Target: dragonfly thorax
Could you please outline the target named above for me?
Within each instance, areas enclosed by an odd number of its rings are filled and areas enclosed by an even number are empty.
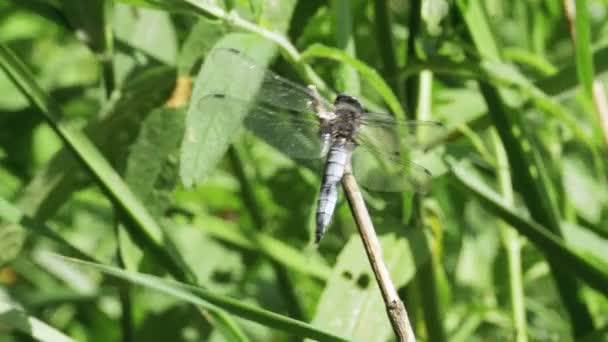
[[[334,118],[328,123],[331,128],[330,130],[333,138],[345,138],[352,141],[355,137],[358,130],[361,124],[361,120],[363,115],[363,108],[360,102],[355,97],[345,94],[338,94],[334,103]]]

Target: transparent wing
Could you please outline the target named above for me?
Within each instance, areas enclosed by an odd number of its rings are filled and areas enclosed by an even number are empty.
[[[220,113],[224,116],[231,116],[231,118],[241,118],[246,128],[275,148],[294,158],[310,159],[321,158],[323,150],[319,136],[319,125],[316,119],[312,114],[308,115],[278,108],[265,107],[251,101],[247,101],[224,94],[212,94],[203,97],[199,102],[200,112],[209,112]]]
[[[378,145],[374,142],[361,138],[357,140],[359,144],[355,149],[352,156],[352,164],[353,172],[359,184],[368,189],[378,191],[393,191],[397,192],[408,191],[424,193],[427,188],[432,176],[429,170],[414,162],[406,160],[403,156],[398,153],[388,150],[381,145]]]
[[[287,109],[291,111],[307,113],[314,112],[315,104],[322,106],[325,110],[332,111],[333,105],[324,99],[313,94],[310,89],[286,79],[269,70],[265,67],[258,64],[252,59],[240,51],[233,49],[225,49],[221,48],[215,50],[207,57],[241,72],[234,81],[240,83],[252,83],[249,89],[251,93],[243,94],[230,92],[229,89],[216,89],[211,93],[225,93],[228,95],[246,100],[254,99],[255,103],[265,106]],[[254,82],[247,82],[252,79]],[[245,87],[238,87],[242,89]]]
[[[198,101],[198,108],[203,112],[212,110],[216,113],[221,113],[242,119],[247,129],[287,155],[296,158],[311,159],[320,157],[323,151],[322,142],[319,135],[320,127],[316,114],[317,110],[332,110],[332,105],[310,89],[290,81],[274,73],[236,49],[216,49],[208,57],[210,65],[230,65],[230,75],[218,75],[219,81],[207,85],[207,94]]]
[[[445,132],[445,126],[440,122],[434,121],[398,120],[386,113],[377,113],[365,112],[362,118],[362,123],[358,137],[377,147],[381,147],[383,151],[396,152],[400,152],[404,145],[409,151],[418,149],[433,137],[437,136]]]

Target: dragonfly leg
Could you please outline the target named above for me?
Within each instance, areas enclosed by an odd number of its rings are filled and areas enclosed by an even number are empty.
[[[310,85],[307,87],[312,98],[310,105],[313,109],[319,118],[324,121],[328,121],[335,118],[335,114],[331,111],[326,108],[323,101],[321,96],[318,91],[314,85]]]

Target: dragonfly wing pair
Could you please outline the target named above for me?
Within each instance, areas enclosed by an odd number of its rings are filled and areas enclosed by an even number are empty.
[[[275,148],[292,157],[299,159],[316,159],[324,157],[326,149],[320,136],[321,124],[315,111],[320,107],[330,112],[333,111],[333,105],[317,96],[309,89],[285,79],[264,67],[260,66],[237,50],[227,49],[217,49],[208,57],[224,63],[229,63],[232,67],[247,71],[237,82],[248,82],[247,77],[254,77],[258,81],[250,81],[251,89],[241,94],[230,93],[230,89],[220,89],[202,97],[197,105],[203,114],[206,108],[211,108],[226,115],[234,115],[241,117],[246,128]],[[412,133],[421,126],[437,126],[435,122],[400,121],[387,114],[379,113],[365,113],[362,118],[360,131],[354,139],[357,144],[352,157],[353,172],[361,185],[369,189],[379,191],[422,191],[430,178],[430,173],[424,167],[409,161],[401,153],[401,146],[415,147]]]

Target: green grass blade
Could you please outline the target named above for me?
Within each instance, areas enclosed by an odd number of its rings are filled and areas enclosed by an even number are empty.
[[[524,217],[507,203],[504,198],[485,185],[480,182],[478,177],[474,177],[471,168],[450,161],[454,181],[472,194],[487,208],[510,225],[534,244],[538,249],[543,251],[548,257],[558,262],[561,268],[573,273],[591,287],[608,296],[608,265],[601,265],[585,257],[569,247],[557,236],[549,232],[547,228],[537,222]]]
[[[106,97],[109,97],[114,89],[115,76],[114,73],[114,63],[111,57],[114,53],[113,44],[113,34],[110,15],[111,11],[111,2],[104,0],[92,0],[88,1],[72,0],[66,0],[61,3],[65,14],[73,29],[79,32],[83,36],[87,38],[84,41],[94,53],[98,56],[102,71],[102,78]]]
[[[67,146],[85,166],[118,205],[134,222],[135,231],[131,232],[137,241],[150,250],[153,256],[159,260],[167,270],[178,279],[195,283],[193,275],[176,256],[170,254],[164,246],[162,231],[154,219],[150,216],[145,207],[141,204],[91,141],[81,132],[65,125],[58,120],[60,111],[54,103],[46,95],[38,85],[29,71],[6,46],[0,44],[0,65],[21,90],[40,111],[44,118],[61,138]]]
[[[205,289],[145,274],[126,271],[118,268],[55,255],[48,256],[63,258],[74,263],[91,268],[117,278],[122,279],[131,283],[159,291],[186,302],[211,311],[223,310],[239,317],[270,327],[287,332],[292,335],[324,341],[347,341],[345,339],[317,328],[309,324],[299,321],[265,310],[245,304],[240,300],[215,294]]]
[[[578,85],[577,70],[577,62],[571,62],[559,70],[556,74],[539,80],[535,82],[535,85],[548,95],[551,96],[556,96],[573,89]],[[593,51],[591,58],[593,61],[593,68],[598,74],[606,72],[608,69],[608,47],[604,46]]]
[[[383,64],[382,73],[395,92],[400,93],[399,88],[399,79],[396,77],[398,69],[395,44],[393,38],[392,23],[389,6],[389,2],[382,0],[374,0],[374,21],[376,29],[375,31],[377,39],[376,39],[378,51]]]
[[[521,114],[515,114],[507,107],[498,89],[489,83],[479,82],[480,89],[490,111],[490,115],[505,147],[515,181],[516,189],[520,192],[534,219],[555,234],[561,236],[559,214],[555,205],[550,199],[551,186],[541,159],[532,143],[531,134],[523,123]],[[590,313],[583,299],[580,287],[576,280],[561,266],[552,253],[548,253],[547,257],[561,298],[570,316],[573,328],[574,336],[581,336],[594,328]],[[499,59],[499,54],[490,32],[485,15],[481,9],[481,4],[477,2],[471,2],[459,1],[458,4],[467,25],[468,31],[481,55]]]
[[[40,341],[57,342],[70,342],[75,341],[60,331],[35,317],[28,315],[25,311],[14,305],[0,300],[0,325],[3,331],[8,329],[18,331],[32,338]]]
[[[591,52],[590,29],[589,15],[588,14],[589,8],[586,0],[576,0],[576,21],[575,25],[576,29],[576,38],[575,40],[577,73],[579,78],[579,82],[582,84],[585,95],[589,101],[592,99],[592,92],[594,76],[593,65],[593,61]]]
[[[250,251],[255,251],[260,252],[275,261],[280,263],[291,270],[324,281],[331,275],[331,269],[325,262],[305,256],[301,251],[291,246],[267,233],[261,232],[256,233],[255,241],[250,235],[245,233],[234,223],[211,216],[207,216],[196,220],[193,224],[195,227],[199,227],[211,236],[222,241]]]
[[[348,0],[340,0],[331,2],[333,16],[336,46],[350,56],[355,57],[356,53],[355,38],[353,30],[352,3]],[[358,75],[356,69],[346,63],[339,66],[338,76],[336,82],[336,87],[339,91],[351,94],[355,96],[360,95],[360,84]]]
[[[0,217],[4,219],[6,222],[20,226],[30,231],[34,234],[39,234],[48,238],[56,242],[61,246],[65,248],[76,257],[89,261],[96,262],[95,258],[87,254],[67,241],[59,234],[45,224],[38,221],[28,216],[19,209],[4,199],[0,197]]]
[[[302,59],[319,58],[325,58],[334,60],[341,63],[348,64],[358,71],[362,78],[369,83],[372,88],[381,96],[393,114],[399,119],[403,120],[407,117],[400,104],[399,100],[388,84],[384,80],[375,70],[361,61],[349,55],[341,50],[319,44],[313,44],[302,53]]]

